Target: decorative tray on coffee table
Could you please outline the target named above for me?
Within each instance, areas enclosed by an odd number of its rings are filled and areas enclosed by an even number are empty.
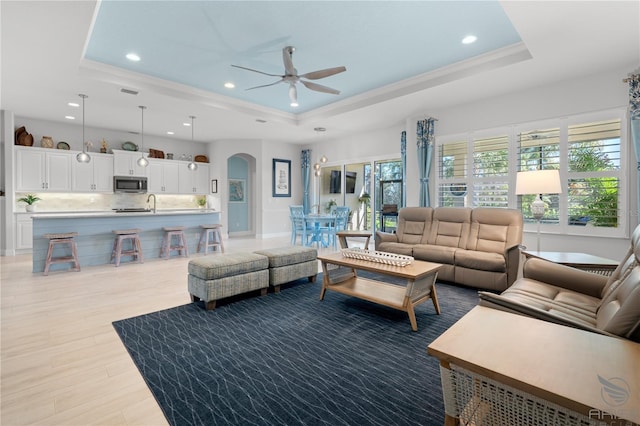
[[[405,266],[411,264],[414,260],[414,258],[410,256],[401,255],[393,253],[369,250],[365,250],[358,248],[351,248],[347,249],[343,249],[342,254],[344,257],[356,259],[397,266]]]

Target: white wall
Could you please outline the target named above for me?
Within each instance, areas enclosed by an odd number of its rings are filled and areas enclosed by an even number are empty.
[[[622,82],[630,70],[622,69],[578,79],[452,107],[430,111],[428,115],[438,119],[435,132],[437,141],[438,136],[462,133],[551,118],[624,107],[628,104],[628,85]],[[340,164],[364,160],[373,157],[400,157],[400,131],[407,129],[407,205],[418,205],[418,178],[415,143],[416,120],[426,117],[422,114],[407,118],[405,123],[382,130],[343,139],[328,140],[310,147],[316,153],[330,153],[330,164]],[[628,239],[555,235],[543,235],[544,244],[542,250],[548,250],[584,252],[614,259],[622,258],[628,248]],[[627,184],[629,188],[629,225],[632,230],[638,223],[637,200],[637,173],[631,144],[629,140],[629,174]],[[535,247],[535,232],[525,232],[524,245]],[[430,193],[434,194],[434,185],[431,181]]]
[[[224,212],[228,210],[227,167],[227,159],[233,155],[244,154],[256,158],[256,166],[255,175],[249,189],[252,208],[255,222],[253,227],[257,238],[265,238],[286,235],[290,232],[289,204],[302,204],[301,164],[301,156],[302,146],[284,143],[268,142],[261,140],[222,140],[212,143],[209,147],[209,155],[213,170],[211,179],[218,179],[218,193],[211,195],[213,207]],[[273,158],[291,160],[291,171],[292,197],[272,197],[272,162]],[[223,226],[228,230],[228,218],[223,212],[222,219]]]

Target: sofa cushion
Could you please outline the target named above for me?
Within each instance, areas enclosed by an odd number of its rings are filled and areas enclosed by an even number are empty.
[[[557,308],[564,311],[568,309],[578,314],[587,316],[595,324],[595,314],[600,303],[600,299],[584,294],[549,285],[532,280],[522,278],[514,283],[514,284],[502,294],[507,297],[527,297],[529,300],[544,304],[547,310]]]
[[[471,211],[471,218],[470,231],[466,248],[470,250],[498,253],[504,253],[507,248],[520,244],[522,238],[523,222],[522,215],[520,211],[514,209],[494,208],[478,208]]]
[[[426,243],[429,233],[431,225],[433,213],[433,209],[429,207],[408,207],[402,209],[398,217],[398,224],[396,232],[397,236],[397,241],[401,243],[412,244]]]
[[[409,256],[413,256],[413,247],[415,246],[409,244],[396,242],[382,242],[377,245],[376,250],[379,251],[387,252]]]
[[[456,251],[460,249],[455,247],[451,247],[427,244],[413,245],[413,257],[419,260],[421,260],[439,263],[454,265],[455,255]]]
[[[501,254],[496,253],[471,250],[458,249],[455,253],[455,265],[467,268],[481,270],[496,272],[506,272],[506,262],[505,257]]]
[[[428,240],[428,244],[433,245],[441,246],[466,248],[470,226],[471,214],[471,208],[439,207],[433,211],[433,219],[431,227],[431,231]]]

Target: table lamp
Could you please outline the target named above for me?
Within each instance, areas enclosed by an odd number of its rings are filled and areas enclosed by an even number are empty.
[[[545,212],[545,204],[541,197],[542,194],[558,194],[562,192],[560,178],[558,170],[536,170],[532,171],[518,172],[516,183],[516,195],[537,194],[535,201],[531,204],[531,208],[533,217],[537,222],[537,251],[540,252],[540,224]]]

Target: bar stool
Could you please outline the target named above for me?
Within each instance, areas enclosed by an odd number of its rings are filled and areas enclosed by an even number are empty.
[[[142,230],[138,229],[125,229],[123,230],[114,230],[112,231],[116,236],[114,240],[113,248],[111,258],[111,262],[115,261],[115,267],[120,266],[121,256],[131,256],[140,263],[144,262],[140,239],[138,233]],[[130,241],[131,247],[129,250],[123,250],[123,242],[126,240]]]
[[[76,232],[69,232],[67,233],[56,233],[44,234],[44,238],[49,239],[48,251],[45,263],[44,275],[48,275],[51,264],[64,263],[74,263],[73,271],[81,271],[79,260],[78,259],[76,242],[73,238],[79,234]],[[71,250],[71,255],[63,256],[53,257],[53,253],[55,245],[67,245]]]
[[[160,257],[164,257],[166,259],[170,258],[171,251],[175,250],[179,251],[179,254],[187,257],[189,256],[186,238],[184,233],[185,227],[183,226],[177,226],[175,227],[163,227],[164,232],[162,245],[160,253]],[[173,237],[177,237],[177,244],[173,245]]]
[[[208,248],[211,247],[213,252],[214,251],[218,250],[224,254],[224,248],[222,240],[221,229],[222,225],[218,224],[206,224],[200,226],[202,230],[198,246],[198,252],[200,252],[203,246],[205,255],[208,253]],[[213,236],[213,240],[209,239]]]

